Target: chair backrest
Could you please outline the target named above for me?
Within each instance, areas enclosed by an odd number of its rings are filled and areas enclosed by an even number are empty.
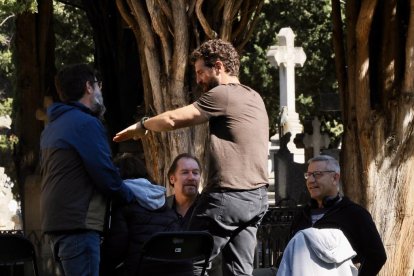
[[[30,240],[22,235],[16,234],[0,234],[0,265],[12,265],[23,262],[28,261],[32,261],[34,270],[36,275],[38,275],[38,271],[35,250],[33,245]]]
[[[202,231],[182,231],[180,232],[160,232],[153,235],[143,246],[141,256],[141,263],[144,258],[156,261],[178,261],[191,260],[194,262],[204,260],[201,275],[203,275],[208,265],[214,244],[213,237],[208,232]]]

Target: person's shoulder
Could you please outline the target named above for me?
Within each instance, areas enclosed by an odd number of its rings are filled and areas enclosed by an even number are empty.
[[[349,197],[344,196],[341,201],[340,204],[343,208],[345,208],[350,211],[353,212],[360,214],[366,214],[370,215],[370,214],[366,208],[365,208],[361,205],[355,202],[348,198]]]

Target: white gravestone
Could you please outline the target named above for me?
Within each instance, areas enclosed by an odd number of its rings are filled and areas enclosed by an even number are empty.
[[[279,45],[271,46],[267,53],[268,60],[274,67],[279,68],[280,88],[281,130],[280,137],[289,132],[291,133],[291,139],[288,145],[289,151],[294,154],[294,158],[295,162],[302,163],[304,162],[304,151],[301,149],[297,149],[293,141],[297,134],[302,133],[303,127],[300,122],[298,114],[295,109],[295,66],[302,66],[306,60],[306,55],[301,47],[294,47],[294,39],[295,35],[291,28],[282,28],[277,35]]]

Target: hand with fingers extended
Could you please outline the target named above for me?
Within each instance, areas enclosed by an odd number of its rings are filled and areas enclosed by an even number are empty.
[[[114,142],[120,142],[132,139],[137,140],[143,138],[147,133],[149,131],[141,127],[141,123],[139,122],[137,123],[132,125],[117,133],[113,139]]]

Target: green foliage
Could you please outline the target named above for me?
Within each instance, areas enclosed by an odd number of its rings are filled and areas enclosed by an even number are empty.
[[[16,14],[24,12],[36,12],[37,6],[37,1],[35,0],[0,0],[0,8],[1,14],[6,13],[6,14],[11,13]]]
[[[56,1],[54,3],[54,26],[56,43],[55,52],[55,65],[59,68],[67,64],[85,62],[92,63],[94,59],[94,45],[92,29],[88,21],[84,11],[72,6],[63,4]]]
[[[11,98],[7,98],[5,99],[0,101],[0,116],[11,116],[12,110],[13,99]]]
[[[16,5],[14,1],[0,1],[0,100],[12,95],[11,82],[13,76],[14,68],[12,61],[11,43],[14,33],[14,22],[15,14],[21,9]]]
[[[0,128],[0,167],[9,167],[12,162],[11,157],[12,159],[12,153],[14,144],[17,143],[17,137]],[[11,98],[7,98],[3,100],[0,100],[0,117],[6,117],[11,118],[13,99]]]
[[[340,132],[340,122],[339,113],[329,114],[320,111],[319,94],[338,92],[338,88],[335,75],[332,41],[332,31],[330,15],[330,0],[271,0],[266,1],[255,32],[249,44],[245,46],[245,51],[242,55],[242,68],[240,75],[242,81],[262,94],[269,114],[271,131],[271,136],[276,131],[279,118],[279,71],[267,62],[266,53],[269,47],[277,43],[277,35],[282,27],[291,27],[295,34],[295,47],[303,47],[307,59],[303,67],[295,69],[295,83],[297,99],[296,104],[296,109],[300,116],[302,122],[310,121],[315,116],[320,117],[322,122],[331,122],[321,127],[338,139]]]

